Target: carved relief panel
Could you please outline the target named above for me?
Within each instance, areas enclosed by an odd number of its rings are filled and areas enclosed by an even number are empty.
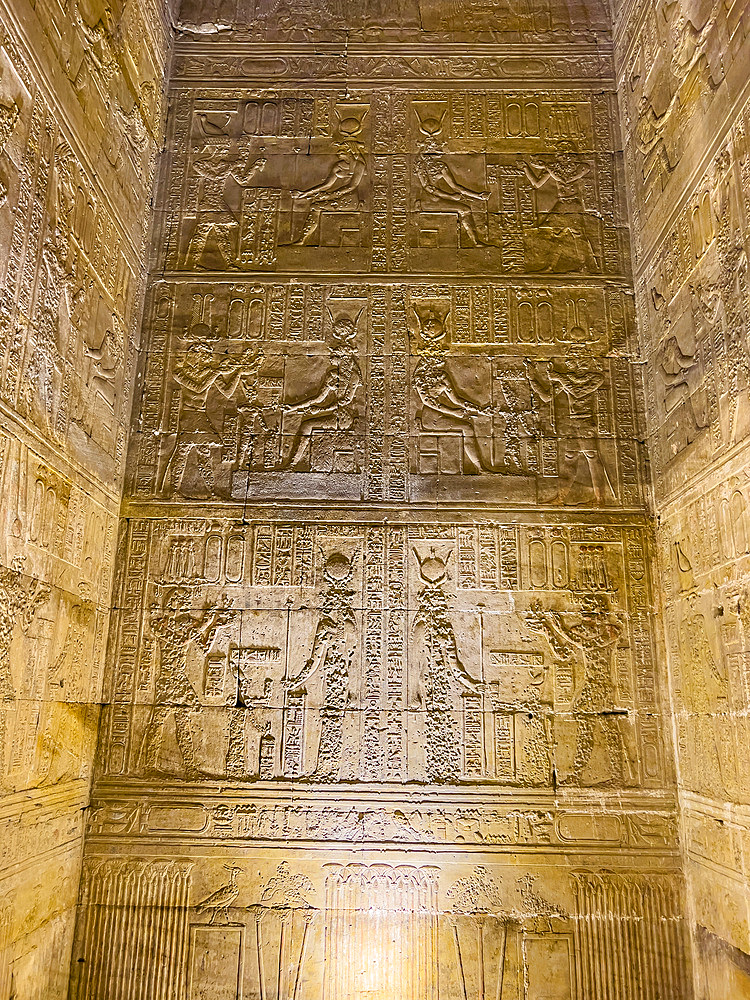
[[[648,630],[643,539],[639,530],[516,528],[496,524],[381,527],[343,523],[339,526],[184,521],[133,524],[126,591],[130,595],[120,616],[118,666],[112,685],[106,773],[242,780],[484,782],[548,788],[555,781],[577,785],[659,786],[666,779],[661,744],[653,719],[656,697]]]
[[[671,771],[663,743],[643,500],[639,409],[618,149],[607,47],[594,45],[600,13],[593,7],[519,12],[473,3],[368,6],[226,5],[220,2],[183,7],[145,323],[146,357],[131,453],[117,605],[78,939],[82,996],[105,996],[142,966],[164,996],[410,1000],[577,1000],[684,995]],[[104,930],[144,927],[153,905],[166,915],[147,948],[138,935],[112,978],[88,960]],[[495,46],[512,31],[539,52]]]
[[[656,251],[638,282],[645,352],[653,363],[656,376],[650,388],[649,406],[654,442],[658,491],[667,497],[681,482],[746,439],[750,429],[748,413],[748,349],[745,336],[750,299],[747,284],[747,254],[748,232],[745,196],[746,124],[737,124],[693,189],[676,222]]]
[[[707,795],[719,788],[726,799],[743,801],[750,764],[746,749],[745,720],[749,696],[746,622],[748,524],[746,476],[732,476],[729,481],[676,511],[666,520],[662,542],[668,647],[675,674],[675,693],[680,746],[685,755],[684,780],[694,790]],[[703,546],[697,544],[698,537],[707,540]]]
[[[91,705],[100,697],[109,612],[109,597],[117,521],[106,505],[106,497],[88,492],[55,470],[24,444],[4,436],[1,440],[3,499],[0,508],[3,541],[0,550],[3,603],[3,634],[0,673],[2,707],[0,727],[0,780],[9,789],[47,784],[88,773],[96,735],[94,728],[99,711]]]
[[[747,70],[750,48],[743,4],[684,1],[623,4],[615,19],[615,49],[631,204],[637,307],[646,379],[650,453],[654,477],[662,604],[686,842],[686,865],[693,925],[696,995],[714,998],[748,995],[747,980],[740,967],[748,950],[746,865],[748,757],[746,724],[748,681],[744,624],[747,575],[746,523],[748,414],[748,308],[747,268],[749,203]]]
[[[741,4],[730,3],[719,5],[697,0],[668,4],[657,1],[634,5],[618,26],[617,60],[629,178],[633,190],[642,191],[642,197],[633,200],[632,222],[638,248],[648,249],[658,237],[665,213],[679,207],[685,184],[689,184],[693,169],[706,152],[705,130],[733,115],[735,102],[742,99],[746,49]]]
[[[504,498],[518,504],[629,507],[639,504],[639,446],[631,368],[626,360],[601,356],[624,347],[629,337],[630,311],[623,291],[592,286],[515,287],[504,285],[383,285],[254,283],[157,285],[149,311],[152,343],[140,406],[142,433],[135,437],[132,480],[135,497],[222,497],[244,502],[325,494],[341,499],[439,499],[443,494],[489,501]]]
[[[0,319],[0,369],[3,400],[52,444],[69,446],[77,457],[107,480],[116,480],[121,474],[125,448],[127,415],[134,360],[130,334],[138,265],[132,239],[140,239],[140,229],[125,221],[93,181],[91,170],[72,149],[71,139],[28,76],[26,68],[9,42],[0,52],[0,149],[0,212],[6,220],[0,241],[0,275],[3,303]]]
[[[517,868],[478,856],[473,862],[434,865],[418,855],[390,854],[380,861],[355,861],[344,854],[323,864],[296,857],[285,859],[225,855],[194,862],[90,858],[84,878],[83,903],[88,919],[78,932],[79,996],[115,996],[90,961],[105,926],[123,944],[110,983],[126,985],[133,967],[152,977],[163,996],[177,990],[191,998],[253,996],[365,996],[383,1000],[397,992],[413,1000],[430,1000],[434,997],[571,1000],[576,995],[592,1000],[603,986],[615,1000],[647,996],[653,976],[675,998],[686,996],[678,972],[684,960],[684,931],[679,918],[680,883],[671,873],[552,873],[534,865]],[[155,934],[145,934],[151,914],[159,905],[164,915]],[[649,956],[649,974],[639,970]]]
[[[503,38],[517,40],[521,32],[529,32],[537,36],[567,40],[572,37],[589,38],[609,27],[604,6],[597,4],[586,6],[571,2],[562,3],[544,2],[526,10],[491,6],[472,0],[448,3],[443,0],[404,0],[395,7],[381,2],[373,5],[360,2],[345,5],[339,0],[330,0],[301,10],[291,4],[272,0],[242,0],[238,4],[212,0],[186,0],[180,7],[180,22],[183,29],[201,34],[211,29],[231,27],[234,36],[244,39],[283,41],[340,41],[349,36],[355,40],[411,40],[418,43],[420,37],[474,41]]]
[[[247,271],[252,270],[361,272],[411,269],[425,272],[621,274],[626,266],[621,214],[614,190],[615,157],[608,123],[610,97],[583,92],[507,93],[393,91],[379,94],[364,89],[331,95],[297,90],[181,90],[172,129],[174,152],[167,174],[166,237],[163,262],[169,270]]]

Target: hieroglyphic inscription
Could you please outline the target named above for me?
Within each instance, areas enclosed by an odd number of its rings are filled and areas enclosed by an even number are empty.
[[[188,969],[190,996],[230,995],[430,1000],[570,1000],[585,988],[588,897],[578,906],[570,870],[612,886],[660,866],[675,917],[680,910],[671,775],[659,717],[661,682],[654,648],[641,419],[627,236],[606,40],[596,56],[590,45],[604,14],[592,5],[506,13],[471,0],[369,5],[199,2],[183,4],[144,335],[153,346],[144,365],[122,546],[122,597],[113,637],[112,693],[91,828],[90,851],[166,849],[194,861]],[[600,935],[600,958],[643,915],[630,895]],[[633,968],[645,966],[653,941],[645,933],[626,951]],[[664,945],[665,963],[679,955],[681,929]],[[668,983],[676,1000],[689,996],[686,978]],[[662,990],[659,965],[642,996]],[[621,982],[601,980],[619,1000]],[[533,36],[535,51],[512,47]]]

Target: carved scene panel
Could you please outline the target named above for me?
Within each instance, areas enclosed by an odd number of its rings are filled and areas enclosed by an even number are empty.
[[[181,521],[135,523],[131,532],[124,606],[120,614],[104,767],[110,775],[244,781],[490,783],[543,788],[559,783],[579,786],[660,787],[667,777],[659,732],[645,565],[645,540],[639,529],[513,527],[497,524],[380,526]]]
[[[677,219],[656,248],[636,286],[639,300],[644,353],[651,363],[656,377],[649,381],[649,408],[657,491],[666,498],[713,461],[745,442],[750,431],[750,384],[746,335],[750,305],[747,275],[748,228],[745,125],[735,125],[705,172],[699,177]]]
[[[681,882],[668,870],[644,874],[580,869],[574,872],[532,861],[515,867],[483,853],[463,863],[438,862],[418,854],[388,853],[380,861],[358,860],[334,851],[325,862],[302,857],[236,856],[230,852],[210,858],[87,860],[81,900],[87,917],[77,939],[79,995],[94,998],[108,982],[127,984],[133,965],[150,975],[161,993],[184,989],[190,998],[253,996],[330,996],[342,1000],[355,995],[383,1000],[397,992],[410,1000],[431,1000],[435,997],[570,1000],[576,996],[594,1000],[602,986],[614,1000],[647,995],[655,983],[677,1000],[687,995],[680,974],[685,954],[684,929],[679,917]],[[113,969],[103,965],[95,947],[105,925],[120,943]],[[150,915],[158,906],[164,915],[155,933],[147,934]]]
[[[525,92],[353,91],[330,94],[296,89],[217,91],[187,88],[174,91],[181,107],[172,124],[172,154],[162,173],[164,246],[158,249],[158,263],[171,271],[245,272],[250,271],[356,272],[413,270],[431,273],[528,273],[622,275],[627,266],[621,197],[616,191],[617,154],[612,151],[611,96],[580,91]]]
[[[260,283],[156,285],[150,304],[151,343],[140,402],[140,432],[133,437],[131,487],[134,497],[217,498],[252,503],[267,499],[398,500],[470,499],[474,502],[509,501],[519,505],[630,507],[640,505],[640,453],[635,376],[624,353],[630,340],[631,311],[624,291],[596,286],[418,285]]]
[[[443,0],[403,0],[395,6],[386,3],[366,4],[358,0],[353,5],[331,0],[306,9],[303,19],[291,4],[264,0],[242,0],[230,3],[225,0],[183,0],[179,12],[181,28],[201,34],[218,26],[231,28],[234,37],[263,41],[341,41],[348,37],[356,41],[412,41],[450,38],[455,41],[518,40],[524,33],[533,33],[535,37],[561,41],[592,39],[609,31],[609,19],[605,6],[598,4],[541,2],[525,10],[492,6],[473,0],[448,3]]]

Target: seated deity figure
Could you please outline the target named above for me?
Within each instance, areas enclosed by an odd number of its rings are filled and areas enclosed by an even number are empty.
[[[292,245],[306,246],[312,243],[319,228],[323,210],[358,210],[360,205],[358,190],[366,174],[367,166],[361,144],[352,140],[337,144],[337,157],[324,180],[309,189],[291,192],[295,202],[306,202],[306,216],[299,236],[292,241]]]
[[[286,452],[282,457],[281,467],[297,471],[309,455],[314,431],[331,430],[351,430],[356,414],[356,398],[363,383],[363,374],[358,360],[355,340],[358,321],[347,316],[340,316],[333,321],[333,341],[326,371],[321,387],[314,395],[291,405],[285,404],[283,408],[283,424],[290,415],[298,415],[300,419]]]
[[[456,212],[461,230],[472,247],[487,245],[488,241],[480,235],[475,215],[478,210],[486,214],[489,191],[475,191],[460,182],[456,177],[444,154],[427,150],[421,153],[417,160],[415,171],[422,190],[417,199],[417,211]]]
[[[483,455],[476,429],[475,420],[490,415],[490,405],[480,406],[462,394],[455,384],[447,365],[448,348],[447,343],[446,315],[435,305],[423,305],[414,309],[420,328],[419,360],[414,373],[413,384],[420,403],[416,416],[418,424],[422,430],[432,433],[443,431],[457,431],[461,437],[464,456],[469,461],[464,473],[496,472],[492,463]]]

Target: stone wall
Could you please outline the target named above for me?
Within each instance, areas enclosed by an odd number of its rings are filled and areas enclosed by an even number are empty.
[[[88,831],[71,988],[77,998],[196,998],[424,1000],[687,1000],[691,996],[664,658],[657,649],[637,361],[614,75],[604,7],[539,2],[524,13],[469,0],[384,3],[190,2],[183,6],[170,86],[170,109],[144,322],[145,353],[130,452],[99,762]]]
[[[139,337],[148,202],[162,123],[162,91],[169,30],[167,14],[156,3],[134,0],[110,4],[89,0],[2,0],[0,8],[0,740],[0,997],[65,997],[81,858],[82,829],[96,744],[119,509]]]
[[[696,951],[697,995],[703,998],[750,998],[750,744],[748,722],[750,703],[750,512],[750,340],[750,309],[747,252],[750,229],[750,94],[747,4],[693,0],[669,2],[624,2],[616,12],[615,44],[619,95],[624,128],[635,262],[634,267],[642,357],[647,375],[650,454],[659,527],[659,576],[678,762],[683,837]]]

